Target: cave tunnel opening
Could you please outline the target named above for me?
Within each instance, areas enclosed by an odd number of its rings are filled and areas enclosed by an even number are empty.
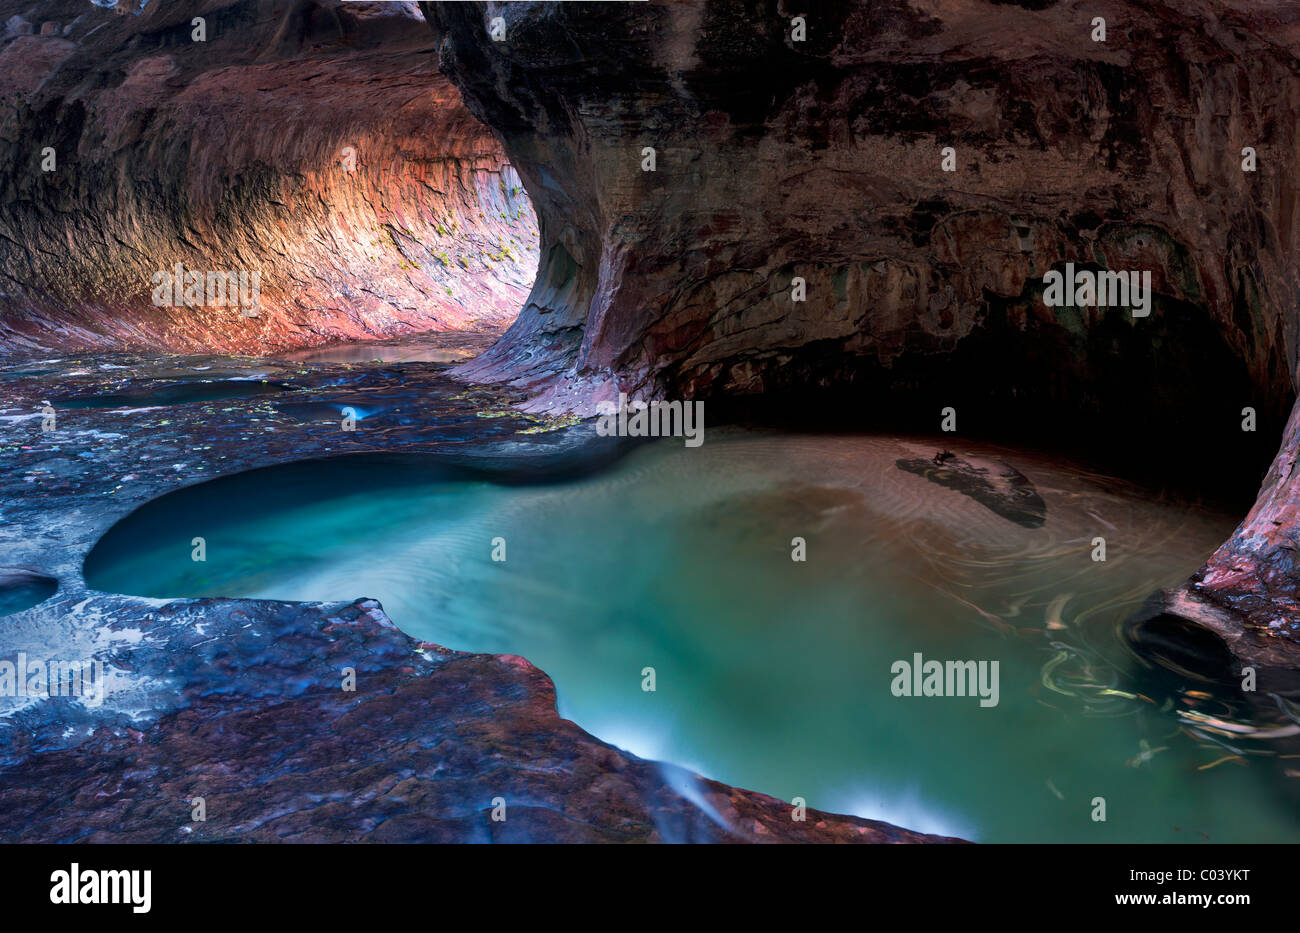
[[[517,314],[537,272],[538,222],[530,200],[495,136],[465,106],[457,88],[438,71],[436,39],[412,4],[231,4],[206,18],[201,42],[184,11],[155,3],[87,13],[85,3],[62,0],[12,16],[5,35],[6,86],[16,100],[0,155],[12,188],[0,204],[0,259],[8,276],[0,321],[0,357],[117,350],[266,355],[327,343],[373,340],[434,331],[505,327]],[[255,282],[255,296],[233,300],[211,284],[225,275]],[[32,162],[32,139],[42,140],[41,158]]]

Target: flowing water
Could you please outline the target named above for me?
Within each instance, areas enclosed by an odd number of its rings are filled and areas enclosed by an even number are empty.
[[[0,567],[0,616],[8,615],[28,609],[46,600],[57,591],[58,585],[56,580],[31,572]]]
[[[943,463],[929,470],[934,444],[890,437],[798,436],[713,430],[699,449],[671,439],[644,446],[599,472],[540,482],[455,469],[430,455],[366,455],[290,464],[227,477],[164,496],[117,524],[86,560],[86,580],[93,588],[153,597],[236,596],[299,600],[379,599],[392,619],[410,635],[457,649],[522,654],[555,679],[561,713],[606,741],[648,758],[672,761],[712,778],[824,809],[982,841],[1298,841],[1300,829],[1282,747],[1240,735],[1248,716],[1229,690],[1187,673],[1173,678],[1135,652],[1122,624],[1152,590],[1184,580],[1233,528],[1233,518],[1018,452],[967,446],[956,452],[978,464],[1010,463],[1019,473],[1008,498],[962,487]],[[999,662],[996,706],[972,696],[895,696],[894,666],[922,660]],[[191,560],[193,537],[206,538],[206,562]],[[1097,537],[1105,538],[1106,560],[1094,560]]]

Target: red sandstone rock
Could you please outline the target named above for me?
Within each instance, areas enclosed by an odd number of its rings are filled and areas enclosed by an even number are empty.
[[[442,68],[459,84],[472,110],[496,130],[534,199],[543,225],[542,264],[526,309],[504,342],[465,371],[468,377],[509,379],[534,390],[536,408],[590,411],[612,388],[692,397],[770,392],[820,379],[834,385],[882,371],[904,378],[932,356],[989,384],[1012,379],[1029,392],[1040,374],[975,368],[959,357],[968,347],[1036,344],[1066,382],[1105,387],[1110,344],[1088,345],[1073,323],[1047,309],[1034,289],[1053,263],[1094,261],[1113,269],[1151,269],[1166,321],[1195,312],[1209,342],[1257,388],[1261,404],[1280,418],[1288,404],[1297,333],[1290,302],[1296,287],[1292,112],[1300,89],[1292,64],[1300,27],[1294,6],[1201,0],[1173,3],[1103,1],[1086,12],[1108,18],[1110,39],[1093,43],[1087,19],[1071,4],[958,2],[924,9],[902,2],[813,3],[804,8],[809,39],[793,43],[788,10],[699,2],[591,8],[560,4],[508,5],[491,10],[506,20],[506,41],[489,39],[485,3],[423,4],[441,39]],[[1260,171],[1242,173],[1241,147],[1258,148]],[[807,279],[807,302],[790,301],[792,277]],[[944,146],[956,149],[957,172],[940,170]],[[641,171],[642,149],[656,148],[657,171]],[[1102,315],[1093,311],[1082,327],[1101,328]]]

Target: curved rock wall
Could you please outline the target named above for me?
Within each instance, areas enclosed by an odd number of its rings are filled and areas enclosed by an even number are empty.
[[[533,390],[537,408],[588,411],[614,388],[705,397],[785,393],[812,385],[924,397],[924,410],[955,392],[995,407],[1027,394],[1086,412],[1178,417],[1221,399],[1225,413],[1253,403],[1278,431],[1290,405],[1296,345],[1295,188],[1290,169],[1300,94],[1292,51],[1300,29],[1291,6],[1202,0],[1174,3],[816,2],[802,4],[699,2],[595,6],[564,4],[424,4],[426,15],[441,36],[442,67],[460,86],[471,109],[495,129],[539,209],[543,257],[532,295],[505,342],[468,371],[475,378],[509,378]],[[1094,268],[1150,270],[1156,295],[1152,316],[1137,322],[1124,310],[1046,308],[1041,276],[1068,261]],[[1241,148],[1258,150],[1259,171],[1243,173]],[[1090,38],[1094,14],[1108,20],[1107,41]],[[487,26],[496,15],[504,21],[505,40],[492,41]],[[807,301],[791,300],[794,277],[807,280]],[[792,39],[794,12],[805,18],[806,40]],[[955,172],[941,170],[945,146],[955,149]],[[642,170],[645,147],[655,149],[655,172]]]
[[[434,42],[413,4],[345,3],[329,0],[148,3],[138,15],[67,0],[52,3],[0,2],[0,185],[0,290],[0,352],[77,347],[137,347],[255,353],[302,345],[512,320],[532,279],[536,262],[537,223],[519,181],[491,134],[465,110],[454,87],[437,71]],[[186,270],[260,272],[260,308],[255,318],[223,305],[156,307],[154,275],[178,263]],[[204,41],[195,41],[195,15],[204,18]]]
[[[1287,425],[1280,449],[1265,478],[1253,508],[1231,538],[1217,550],[1186,585],[1164,596],[1164,607],[1176,615],[1197,621],[1222,635],[1239,658],[1265,668],[1260,690],[1300,695],[1300,478],[1295,471],[1300,454],[1300,403]]]

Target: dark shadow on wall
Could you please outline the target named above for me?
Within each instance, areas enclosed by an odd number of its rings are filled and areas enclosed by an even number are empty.
[[[783,352],[791,358],[783,366],[766,368],[763,395],[730,397],[718,394],[708,400],[709,421],[760,423],[796,430],[875,431],[940,435],[944,409],[957,410],[952,443],[979,439],[1059,453],[1105,472],[1231,507],[1249,507],[1276,451],[1295,397],[1281,359],[1271,359],[1267,379],[1258,379],[1204,311],[1187,302],[1156,296],[1150,317],[1134,320],[1127,309],[1057,308],[1055,322],[1025,312],[1025,303],[1042,297],[1031,293],[1010,300],[988,295],[981,325],[947,352],[908,352],[885,367],[872,358],[845,355],[838,341],[826,341]],[[1255,430],[1243,430],[1245,408],[1255,411]],[[1101,316],[1084,327],[1085,313]]]

